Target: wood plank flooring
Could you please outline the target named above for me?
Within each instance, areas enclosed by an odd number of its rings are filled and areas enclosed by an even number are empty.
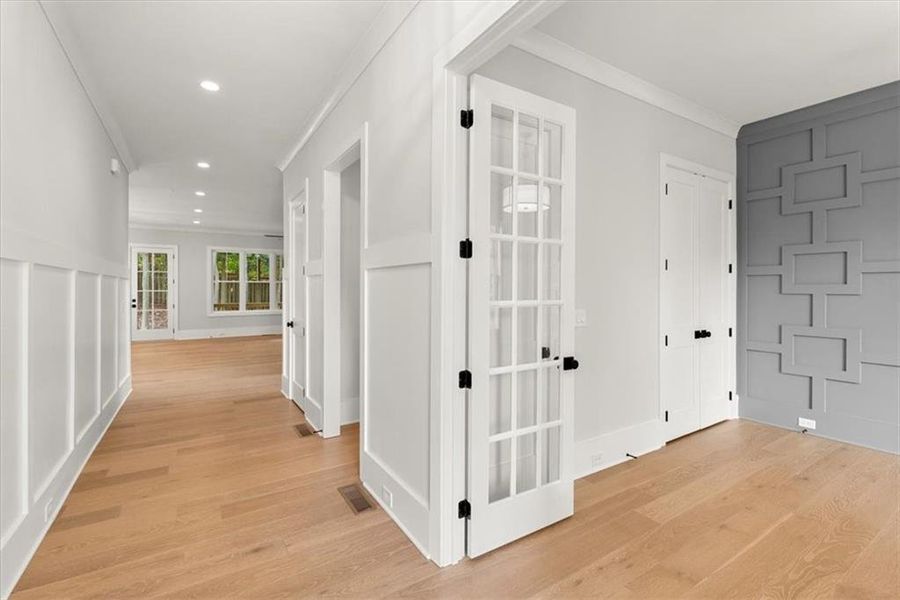
[[[666,448],[577,481],[575,516],[483,557],[441,570],[425,560],[379,507],[354,514],[337,489],[357,481],[358,429],[349,426],[336,440],[297,435],[303,414],[280,395],[280,338],[260,337],[135,344],[133,354],[134,392],[99,445],[15,591],[13,598],[292,598],[316,595],[357,597],[562,598],[750,598],[769,597],[900,598],[900,459],[895,456],[744,421],[728,422],[669,444]]]

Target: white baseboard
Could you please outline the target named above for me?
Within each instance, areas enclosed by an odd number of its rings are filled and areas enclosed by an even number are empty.
[[[290,389],[290,382],[288,377],[282,375],[281,382],[281,392],[284,397],[289,399],[291,398]]]
[[[658,419],[653,419],[575,443],[575,479],[580,478],[628,460],[626,453],[637,456],[656,450],[665,445],[661,424]]]
[[[341,425],[345,425],[359,422],[360,416],[359,397],[354,397],[352,398],[343,398],[341,401]]]
[[[0,553],[0,598],[7,599],[21,576],[59,512],[82,470],[132,390],[132,381],[129,375],[92,423],[85,431],[79,442],[71,451],[47,487],[31,505],[31,510],[26,513],[13,532],[5,542]],[[53,501],[50,517],[45,520],[43,510],[37,509]]]
[[[271,335],[282,333],[282,326],[280,325],[253,327],[238,327],[206,329],[190,329],[178,330],[175,334],[175,339],[180,340],[203,339],[208,338]]]

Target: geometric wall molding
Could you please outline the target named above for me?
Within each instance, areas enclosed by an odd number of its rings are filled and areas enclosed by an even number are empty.
[[[861,365],[861,331],[857,329],[843,329],[824,327],[808,327],[783,325],[781,329],[783,349],[782,372],[791,374],[856,383],[860,383]]]
[[[738,137],[738,382],[741,416],[796,429],[799,416],[817,421],[816,434],[900,453],[900,221],[900,81],[744,127]]]

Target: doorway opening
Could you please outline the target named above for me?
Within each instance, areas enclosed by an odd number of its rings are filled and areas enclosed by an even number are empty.
[[[360,291],[360,235],[361,161],[358,159],[340,172],[340,425],[359,422],[360,416]]]
[[[175,246],[159,246],[133,245],[130,252],[131,286],[133,293],[130,304],[132,315],[131,321],[132,339],[136,341],[174,339],[177,326],[176,300],[177,296],[177,267]]]

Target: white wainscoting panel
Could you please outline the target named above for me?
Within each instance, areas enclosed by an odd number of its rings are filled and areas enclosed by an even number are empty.
[[[52,481],[71,448],[74,436],[70,424],[72,411],[71,402],[71,360],[74,354],[70,338],[72,280],[71,271],[33,264],[29,297],[29,337],[28,341],[29,359],[29,374],[29,392],[28,396],[29,416],[30,494],[34,497],[41,496]]]
[[[131,390],[128,280],[122,277],[0,258],[0,441],[0,468],[2,472],[0,499],[0,597],[7,598],[61,508],[76,479]]]
[[[75,299],[75,378],[74,427],[76,443],[80,440],[88,427],[100,412],[101,405],[100,394],[99,362],[100,316],[99,306],[100,288],[100,277],[95,274],[80,272],[76,273]]]

